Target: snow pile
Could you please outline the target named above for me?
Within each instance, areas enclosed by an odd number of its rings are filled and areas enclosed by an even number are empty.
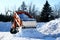
[[[36,25],[36,27],[37,29],[41,27],[45,24],[47,23],[43,22],[38,22]]]
[[[56,39],[56,40],[60,40],[60,37],[59,37],[57,38]]]
[[[51,35],[58,34],[60,33],[60,18],[58,19],[56,19],[49,22],[44,25],[38,29],[37,30],[43,34],[47,35]]]

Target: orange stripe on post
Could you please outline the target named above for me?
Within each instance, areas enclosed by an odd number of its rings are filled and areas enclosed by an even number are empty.
[[[15,11],[15,20],[19,27],[23,24],[20,22],[22,22],[20,18],[19,17]]]

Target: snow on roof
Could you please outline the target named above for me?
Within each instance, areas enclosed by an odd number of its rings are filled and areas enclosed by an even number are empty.
[[[19,14],[19,16],[22,20],[27,21],[34,21],[36,19],[32,18],[29,18],[27,15],[23,14]]]

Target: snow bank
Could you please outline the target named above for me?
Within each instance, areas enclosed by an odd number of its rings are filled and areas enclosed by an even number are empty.
[[[36,26],[36,28],[40,28],[41,27],[45,24],[47,23],[45,22],[38,22]]]
[[[44,25],[38,29],[37,30],[43,34],[47,35],[51,35],[58,34],[60,33],[60,18],[58,19],[56,19],[49,22]]]
[[[57,38],[56,39],[56,40],[60,40],[60,37],[59,37]]]

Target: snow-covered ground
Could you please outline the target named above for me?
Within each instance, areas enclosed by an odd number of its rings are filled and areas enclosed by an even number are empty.
[[[42,22],[37,23],[36,26],[36,30],[35,28],[33,29],[34,28],[26,29],[19,29],[20,31],[16,34],[12,34],[9,32],[12,24],[10,23],[12,22],[0,22],[0,40],[60,40],[60,18],[58,19],[56,19],[46,23]]]
[[[44,37],[42,35],[44,34],[42,34],[35,29],[31,28],[32,29],[20,29],[22,30],[18,29],[21,30],[16,34],[11,34],[9,31],[11,27],[11,22],[0,22],[0,40],[43,40],[39,38],[41,38],[41,36]]]
[[[37,30],[46,35],[52,35],[57,34],[55,35],[60,34],[60,18],[58,19],[56,19],[49,22],[44,25]]]

